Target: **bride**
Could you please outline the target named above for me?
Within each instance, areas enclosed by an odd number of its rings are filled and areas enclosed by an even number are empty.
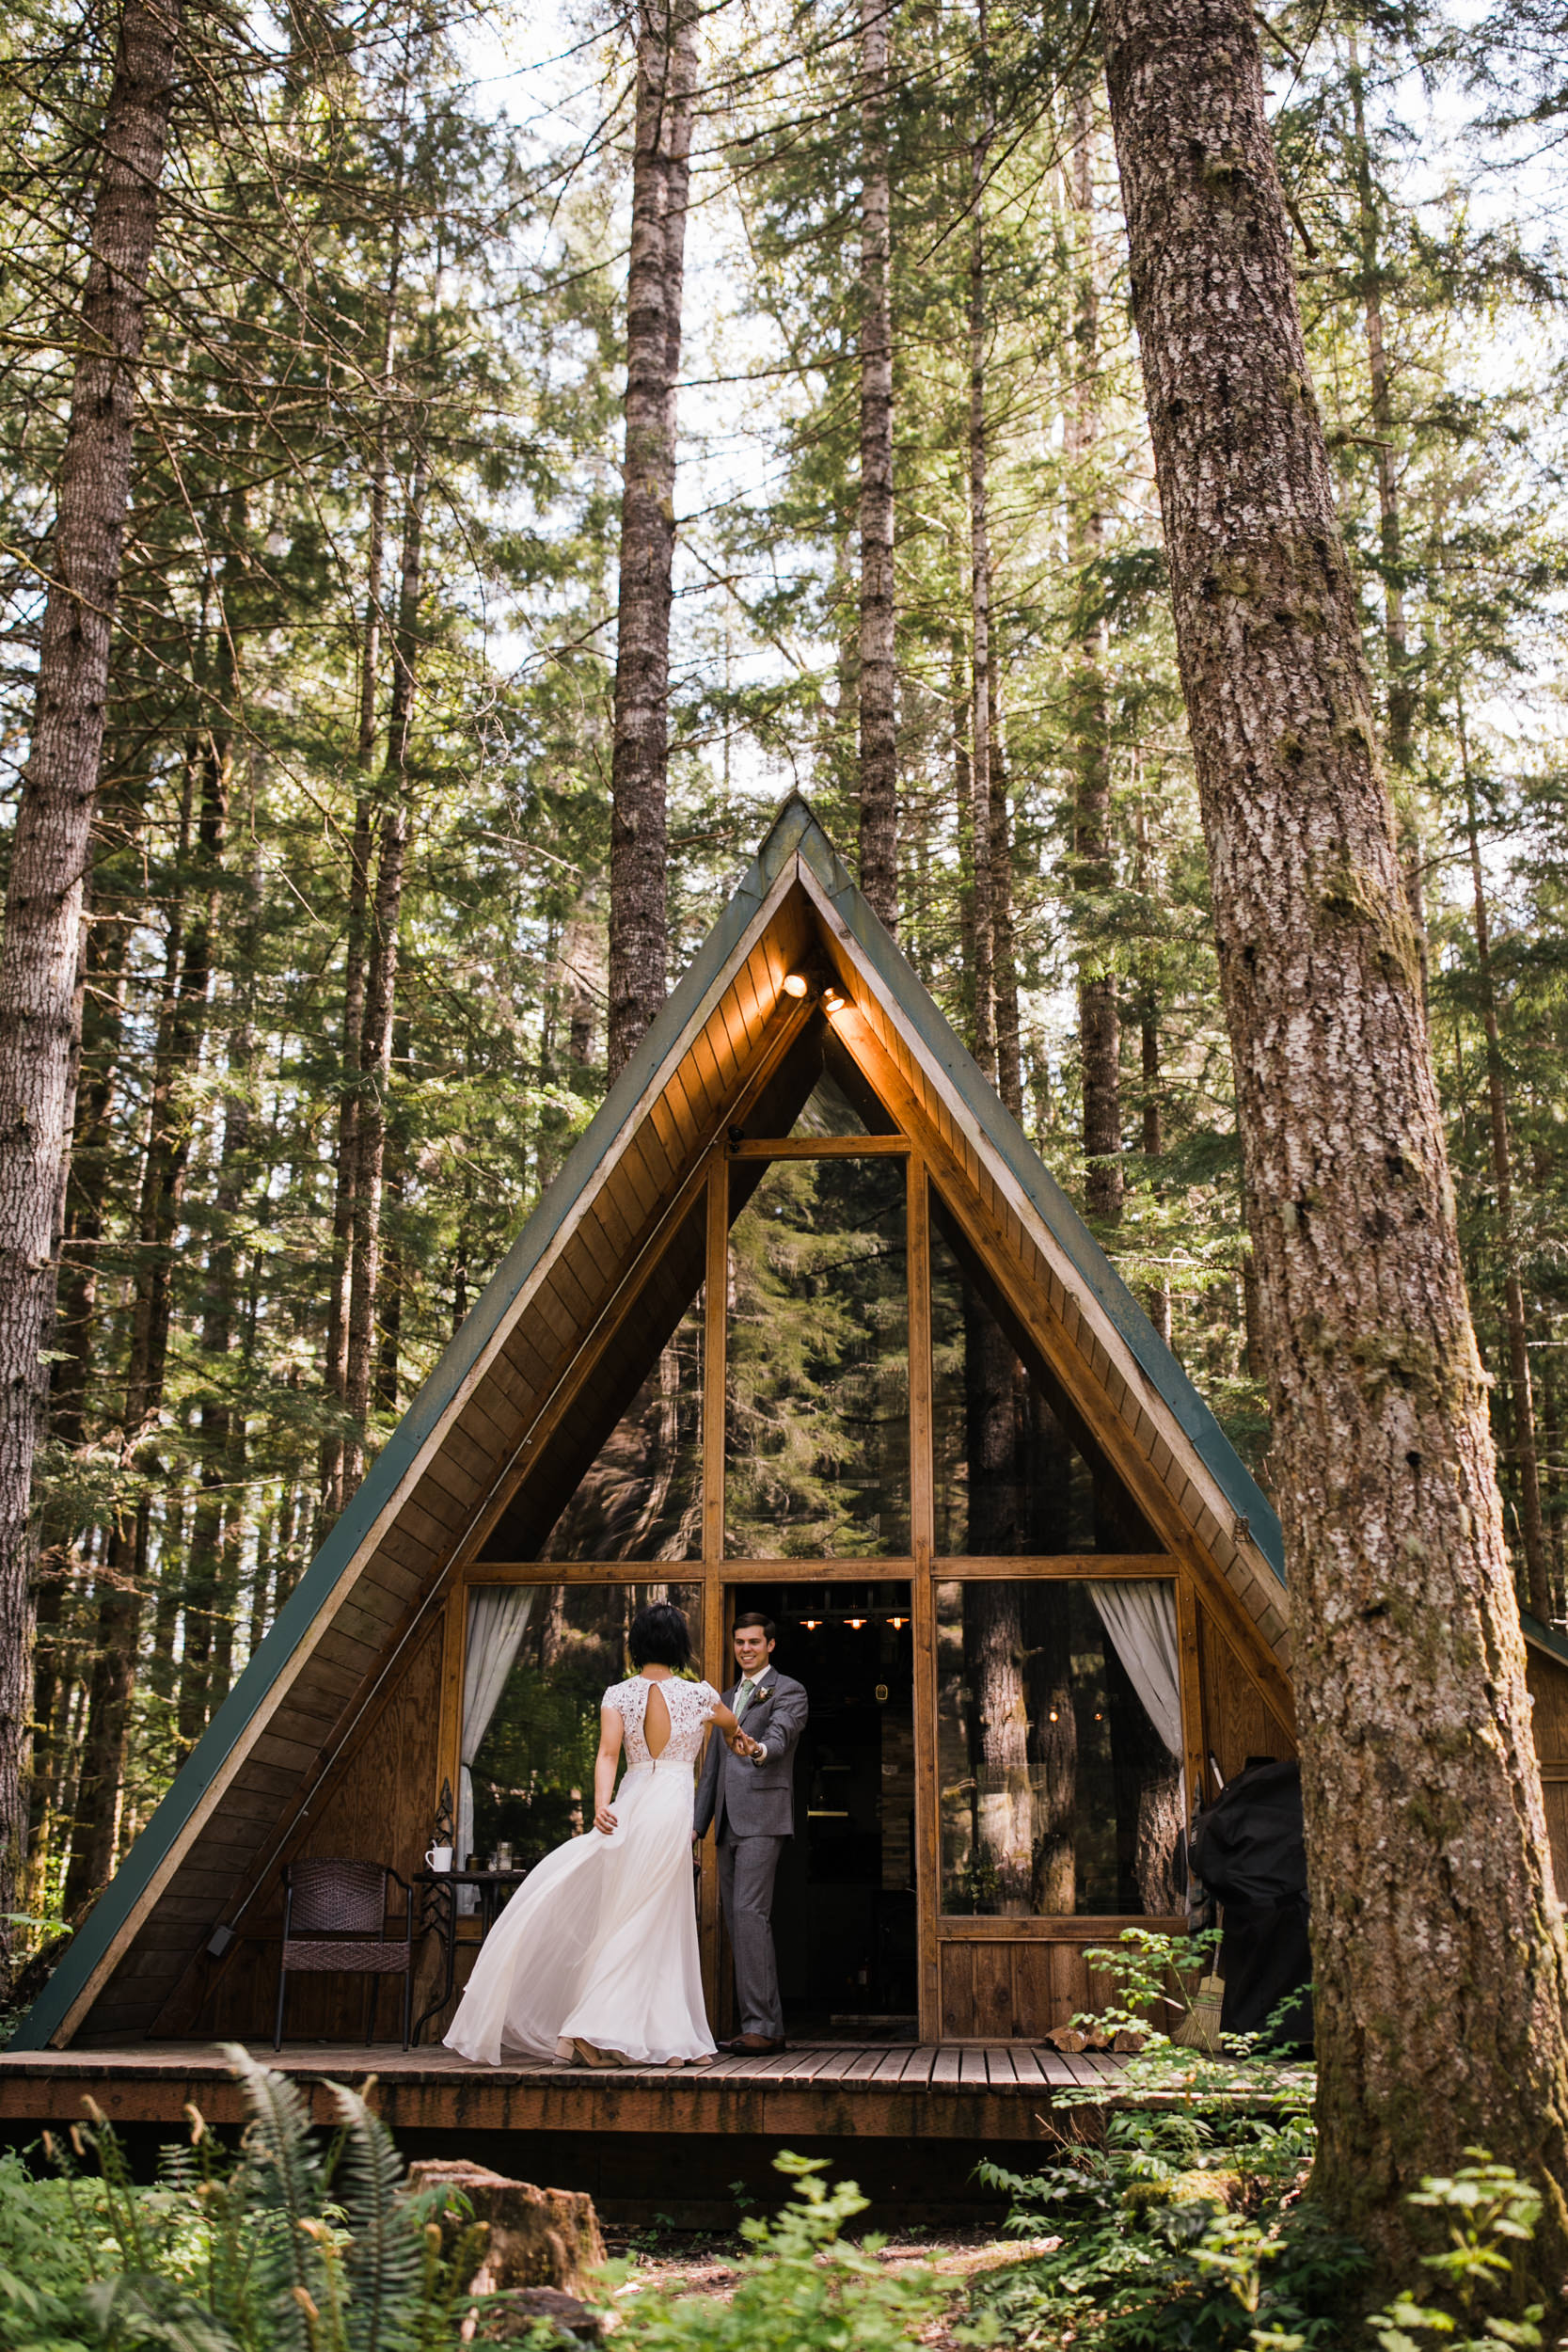
[[[627,1644],[634,1675],[604,1692],[595,1772],[594,1831],[562,1844],[531,1872],[486,1937],[444,2043],[466,2058],[491,2065],[522,2055],[589,2065],[707,2063],[715,2050],[704,2005],[691,1876],[693,1774],[708,1723],[716,1725],[735,1754],[750,1756],[757,1749],[710,1685],[678,1678],[692,1658],[689,1629],[680,1609],[657,1603],[637,1613]],[[613,1810],[610,1804],[623,1746],[628,1763]]]

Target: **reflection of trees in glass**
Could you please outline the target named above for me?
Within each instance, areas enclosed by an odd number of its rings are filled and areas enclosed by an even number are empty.
[[[682,1560],[701,1556],[703,1312],[700,1295],[578,1486],[538,1555],[546,1561]]]
[[[731,1229],[727,1373],[727,1549],[732,1557],[854,1557],[907,1551],[909,1544],[908,1314],[905,1170],[900,1159],[775,1162]]]
[[[685,1611],[700,1651],[702,1586],[679,1584],[559,1585],[541,1595],[473,1765],[476,1852],[485,1856],[500,1839],[510,1840],[522,1859],[533,1858],[582,1829],[589,1810],[602,1693],[629,1672],[626,1645],[632,1616],[645,1603],[670,1598]]]
[[[1056,1383],[1023,1339],[945,1204],[933,1190],[930,1255],[932,1333],[935,1535],[938,1555],[1053,1557],[1097,1550],[1141,1550],[1158,1549],[1140,1516]]]
[[[938,1588],[938,1763],[941,1795],[942,1908],[945,1912],[1003,1916],[1091,1915],[1168,1915],[1181,1906],[1175,1867],[1180,1826],[1180,1772],[1107,1636],[1088,1585],[1079,1581],[1021,1579],[949,1582]]]

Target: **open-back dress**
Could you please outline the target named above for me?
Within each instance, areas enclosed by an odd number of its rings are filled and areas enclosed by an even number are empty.
[[[496,2065],[518,2057],[566,2058],[577,2038],[639,2064],[699,2059],[714,2054],[702,1987],[691,1864],[694,1768],[719,1695],[706,1682],[658,1679],[671,1722],[669,1741],[655,1758],[643,1735],[651,1680],[640,1675],[609,1689],[601,1702],[622,1717],[626,1770],[611,1804],[618,1822],[612,1835],[592,1830],[553,1850],[516,1891],[483,1943],[444,2042],[469,2059]]]

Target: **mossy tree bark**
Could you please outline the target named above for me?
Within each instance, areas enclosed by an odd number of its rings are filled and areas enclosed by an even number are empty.
[[[695,10],[689,0],[644,0],[639,24],[631,240],[627,304],[627,372],[613,747],[609,985],[608,1075],[614,1080],[663,1004],[667,981],[667,813],[669,641],[675,535],[676,390],[681,348],[685,236],[697,75]]]
[[[1535,2177],[1547,2201],[1536,2241],[1517,2249],[1516,2284],[1558,2295],[1568,2244],[1564,1957],[1480,1362],[1468,1311],[1413,932],[1375,742],[1357,607],[1306,357],[1254,24],[1243,0],[1108,0],[1106,61],[1130,241],[1133,304],[1164,513],[1181,671],[1199,783],[1259,1281],[1288,1558],[1309,1856],[1320,2057],[1318,2196],[1402,2283],[1418,2275],[1409,2190],[1479,2143]]]
[[[25,1836],[24,1768],[31,1683],[30,1513],[33,1461],[42,1423],[64,1177],[72,1125],[81,918],[106,707],[109,651],[130,485],[136,377],[143,348],[148,280],[174,87],[180,0],[126,0],[103,127],[89,261],[79,316],[71,414],[59,477],[27,768],[16,820],[8,885],[0,986],[0,1974],[7,1960]]]

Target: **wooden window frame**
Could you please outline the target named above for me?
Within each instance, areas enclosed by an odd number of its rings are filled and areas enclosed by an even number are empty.
[[[1163,1578],[1175,1582],[1180,1655],[1184,1756],[1189,1791],[1205,1787],[1196,1594],[1191,1570],[1173,1553],[982,1556],[935,1554],[934,1399],[930,1319],[930,1190],[937,1178],[927,1155],[909,1135],[734,1139],[712,1146],[637,1259],[639,1278],[702,1194],[705,1218],[701,1555],[685,1559],[599,1562],[464,1561],[454,1565],[448,1596],[443,1669],[442,1772],[456,1789],[468,1587],[481,1584],[594,1585],[659,1582],[699,1584],[703,1591],[702,1672],[719,1689],[726,1679],[729,1592],[747,1584],[907,1582],[910,1588],[914,1638],[915,1849],[920,2034],[924,2040],[941,2039],[941,1949],[944,1945],[1054,1944],[1084,1946],[1114,1942],[1130,1925],[1165,1933],[1184,1929],[1185,1920],[1121,1915],[999,1918],[942,1914],[937,1746],[936,1589],[940,1583],[1008,1579],[1085,1581]],[[729,1163],[858,1157],[901,1156],[906,1162],[911,1551],[850,1559],[725,1558],[724,1493],[726,1421]],[[699,1900],[705,1987],[712,2014],[719,2014],[721,1949],[717,1872],[711,1850],[704,1844]],[[594,1347],[546,1414],[551,1427],[569,1407]],[[601,1327],[600,1345],[613,1343],[613,1328]],[[942,1192],[949,1212],[970,1226]],[[636,1295],[629,1279],[617,1296]]]

